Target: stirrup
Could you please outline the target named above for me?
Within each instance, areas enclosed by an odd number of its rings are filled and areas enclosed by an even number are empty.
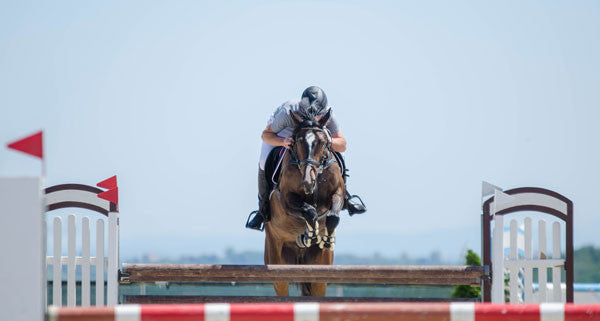
[[[263,230],[264,232],[264,226],[265,220],[263,215],[261,214],[260,214],[258,210],[255,210],[250,213],[247,219],[247,221],[245,227],[251,229],[257,230],[262,232]],[[250,226],[250,221],[257,217],[257,215],[259,215],[264,219],[258,227]]]
[[[361,196],[355,195],[350,195],[345,202],[346,202],[346,209],[347,209],[350,216],[352,216],[356,214],[361,214],[366,212],[366,206],[360,197]],[[354,212],[350,211],[349,207],[350,201],[353,199],[358,199],[364,209],[364,211],[360,211]]]

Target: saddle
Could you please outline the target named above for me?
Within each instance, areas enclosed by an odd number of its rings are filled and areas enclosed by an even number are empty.
[[[283,167],[282,160],[284,156],[287,151],[284,147],[280,146],[274,148],[269,154],[266,161],[265,166],[265,173],[267,182],[269,187],[269,191],[272,191],[279,182],[280,173]],[[345,182],[347,176],[346,171],[347,172],[344,159],[341,153],[333,152],[334,156],[340,167],[344,181]]]

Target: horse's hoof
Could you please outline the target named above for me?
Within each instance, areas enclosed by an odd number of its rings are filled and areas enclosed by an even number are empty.
[[[320,237],[320,241],[318,242],[319,246],[320,249],[324,249],[333,251],[333,250],[335,246],[335,237],[326,235],[324,235]]]
[[[296,243],[299,248],[304,248],[306,247],[303,241],[302,236],[303,235],[299,235],[296,240]]]
[[[304,248],[304,243],[303,245],[299,238],[297,238],[296,241],[297,246],[300,248]]]
[[[312,242],[311,238],[306,237],[306,235],[304,234],[302,234],[298,236],[296,240],[296,243],[299,248],[309,248],[312,244]]]

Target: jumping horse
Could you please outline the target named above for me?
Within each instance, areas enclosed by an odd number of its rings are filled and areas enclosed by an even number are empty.
[[[294,144],[286,151],[281,162],[282,166],[279,176],[279,181],[270,198],[270,221],[265,224],[265,264],[318,264],[331,265],[333,261],[333,253],[335,242],[335,229],[339,222],[339,215],[344,203],[345,186],[339,164],[332,149],[332,139],[325,126],[331,115],[330,110],[319,119],[313,115],[299,115],[289,112],[296,128],[293,133]],[[303,296],[324,296],[326,292],[326,283],[303,283],[301,287]],[[289,296],[289,282],[274,282],[275,293],[280,296]]]

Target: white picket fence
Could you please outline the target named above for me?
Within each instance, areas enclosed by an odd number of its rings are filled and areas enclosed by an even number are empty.
[[[563,267],[567,272],[567,301],[572,300],[573,272],[572,226],[573,214],[571,201],[554,192],[538,188],[520,188],[503,192],[497,188],[494,192],[494,197],[484,203],[484,225],[490,223],[485,221],[485,215],[494,222],[491,251],[492,278],[491,285],[491,302],[496,303],[504,303],[505,287],[504,280],[506,271],[509,277],[509,303],[527,303],[560,302],[565,300],[561,290],[551,291],[552,295],[548,296],[547,269],[552,269],[552,289],[560,289],[563,282],[561,274]],[[533,224],[531,216],[525,216],[523,220],[524,239],[522,244],[519,239],[519,224],[517,219],[510,219],[509,248],[508,256],[505,252],[504,215],[522,211],[533,211],[552,215],[558,219],[564,221],[567,234],[565,257],[561,251],[562,240],[561,231],[561,224],[558,220],[553,222],[550,243],[547,238],[547,222],[544,218],[537,220],[537,250],[534,256]],[[538,273],[539,290],[534,293],[533,280],[534,270]],[[547,251],[548,242],[552,247],[551,257]],[[484,242],[484,264],[486,264],[486,246]],[[523,248],[521,255],[519,242]]]
[[[560,289],[561,285],[561,269],[564,265],[565,259],[561,257],[561,246],[560,223],[555,221],[552,225],[552,259],[547,255],[546,246],[546,220],[538,220],[538,253],[534,259],[532,247],[533,240],[532,233],[532,218],[526,217],[524,221],[524,257],[519,257],[517,250],[517,220],[510,220],[510,253],[508,258],[504,258],[504,267],[509,270],[510,303],[534,302],[536,299],[540,302],[562,302],[561,291],[553,291],[553,295],[551,299],[547,298],[547,269],[552,267],[552,283],[554,289]],[[533,281],[533,270],[536,269],[538,274],[539,291],[534,300]]]
[[[99,219],[95,221],[96,232],[95,249],[96,256],[91,256],[90,216],[82,216],[80,227],[76,226],[77,219],[75,215],[69,215],[67,221],[67,255],[63,256],[62,238],[63,234],[63,223],[61,217],[54,217],[52,224],[53,254],[46,256],[46,265],[53,267],[52,287],[53,305],[58,306],[62,305],[63,291],[63,266],[67,266],[67,306],[75,306],[77,301],[76,292],[76,276],[79,265],[81,272],[81,306],[90,306],[91,300],[91,267],[95,266],[95,288],[96,306],[108,305],[113,306],[118,303],[118,285],[119,255],[118,251],[119,237],[118,214],[115,210],[114,204],[96,197],[101,190],[85,185],[68,184],[46,189],[46,204],[49,210],[64,208],[79,207],[99,212],[108,216],[108,233],[105,230],[105,219]],[[106,295],[107,299],[105,304],[104,299],[105,271],[107,284]],[[81,230],[81,244],[76,244],[78,230]],[[105,250],[105,239],[107,233],[108,235],[108,248]],[[79,248],[81,255],[76,255]]]

